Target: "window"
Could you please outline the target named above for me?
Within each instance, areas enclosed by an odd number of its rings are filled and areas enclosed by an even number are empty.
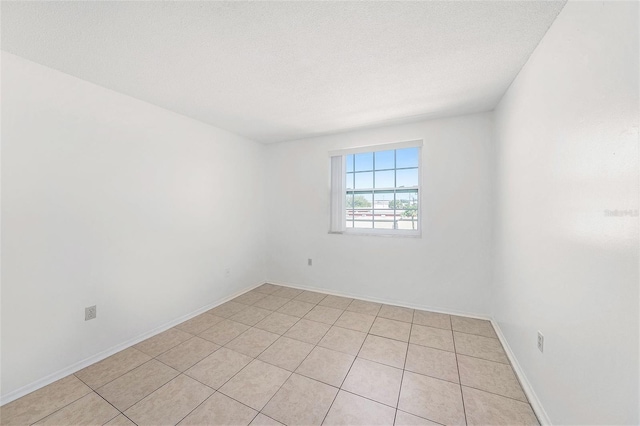
[[[331,231],[341,233],[356,233],[394,235],[419,235],[421,223],[420,214],[420,163],[421,141],[410,142],[331,152],[332,160],[332,210]]]

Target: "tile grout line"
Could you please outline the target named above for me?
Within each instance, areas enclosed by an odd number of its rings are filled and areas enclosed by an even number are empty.
[[[87,393],[57,409],[32,422],[33,423],[29,423],[29,425],[33,425],[38,422],[51,415],[67,407],[83,398],[88,395],[92,392],[95,392],[89,386],[89,389],[91,389],[91,392],[87,392]]]
[[[463,411],[465,419],[465,424],[468,424],[467,417],[466,409],[464,399],[464,395],[462,387],[462,382],[460,373],[460,369],[458,359],[458,355],[455,342],[455,338],[453,322],[450,316],[450,320],[452,335],[451,335],[454,347],[454,352],[456,361],[456,365],[458,374],[459,382],[460,393]]]
[[[259,410],[254,409],[256,408],[251,407],[244,403],[220,391],[220,390],[225,384],[229,382],[235,377],[242,371],[251,364],[254,360],[258,360],[266,363],[266,361],[259,360],[256,356],[256,358],[254,358],[242,368],[239,370],[226,381],[216,389],[214,389],[214,394],[217,392],[245,406],[246,406],[255,411],[257,411],[256,416],[254,416],[254,420],[258,414],[262,414],[270,418],[272,418],[263,413],[262,412],[262,411],[270,401],[277,393],[291,376],[294,372],[289,372],[290,374],[289,375],[283,384],[278,389],[265,405]],[[211,387],[190,376],[186,376],[191,378],[206,386]],[[274,341],[272,344],[268,346],[265,350],[261,352],[258,356],[260,355],[275,343]],[[188,413],[181,421],[194,411],[197,407],[196,408]],[[300,317],[296,323],[290,327],[290,328],[294,326],[296,324],[302,319],[304,318]],[[232,351],[237,352],[232,349],[228,348],[225,347],[227,346],[220,346]],[[275,366],[273,364],[267,363],[268,364],[278,368],[282,368],[281,367]],[[247,307],[250,307],[254,305],[252,305],[247,305]],[[252,325],[249,329],[254,328]],[[295,299],[290,299],[291,302]],[[280,335],[281,338],[285,335]],[[208,398],[206,399],[209,399],[212,395],[213,397],[213,394]],[[271,313],[276,312],[275,310]],[[199,407],[202,403],[197,406]],[[231,340],[229,341],[231,341],[235,339],[235,338]],[[283,370],[288,371],[288,370],[283,369]],[[320,301],[324,299],[324,298],[320,300]],[[239,303],[241,302],[237,302],[235,303]],[[305,303],[309,303],[311,302],[307,302]],[[202,402],[204,403],[206,400]],[[247,329],[245,332],[248,331]],[[240,334],[244,334],[244,331],[243,333]],[[302,294],[302,293],[303,292],[299,293]],[[238,337],[241,335],[237,336]],[[293,339],[296,340],[298,339]]]
[[[112,404],[101,395],[98,393],[85,382],[81,379],[79,377],[75,377],[79,380],[84,384],[91,389],[93,394],[94,392],[97,396],[101,398],[116,410],[119,414],[118,414],[103,424],[105,424],[109,422],[117,417],[121,414],[126,417],[128,418],[124,413]],[[132,421],[134,424],[136,423]]]
[[[271,401],[278,393],[294,373],[304,377],[310,378],[306,376],[299,373],[295,373],[295,369],[294,371],[290,373],[289,377],[284,381],[282,385],[280,385],[277,391],[272,395],[259,412],[270,418],[272,418],[263,412],[264,408],[266,408]],[[299,364],[296,368],[296,371],[300,367],[318,345],[316,343],[314,346]],[[331,325],[329,328],[318,341],[318,343],[323,339],[331,328]],[[326,298],[326,297],[321,300],[314,306],[318,306],[320,302]],[[317,380],[318,382],[323,383],[327,385],[332,386],[321,381]],[[307,319],[309,321],[313,321],[308,319]],[[273,420],[280,421],[275,419]],[[298,339],[293,339],[296,340]],[[309,342],[304,342],[307,343]],[[316,379],[311,379],[314,380]],[[325,416],[326,418],[326,413]]]
[[[205,384],[198,381],[198,382],[212,390],[213,390],[213,393],[206,398],[204,400],[191,410],[184,416],[178,421],[174,424],[176,425],[179,424],[183,420],[210,398],[218,391]],[[180,376],[181,375],[183,375],[188,378],[195,380],[189,376],[181,372],[180,375],[176,376],[176,378]],[[145,399],[160,389],[161,388],[159,388],[151,394],[144,398]]]
[[[321,425],[325,423],[327,417],[341,390],[343,390],[342,387],[352,368],[355,361],[358,357],[363,345],[370,333],[369,332],[373,325],[374,320],[369,327],[367,332],[365,338],[361,344],[359,349],[350,366],[339,387],[338,386],[338,391],[334,397],[328,409],[323,418]],[[349,391],[344,391],[347,392]]]
[[[217,392],[219,392],[219,389],[223,386],[234,377],[250,364],[254,360],[258,358],[253,358],[251,362],[247,363],[247,365],[234,374],[231,378],[221,385],[218,389],[215,389],[208,385],[190,376],[185,374],[185,372],[182,372],[178,370],[175,371],[179,371],[179,374],[146,396],[135,403],[130,407],[128,409],[132,407],[141,401],[148,398],[150,396],[159,390],[163,387],[168,383],[181,375],[183,375],[203,385],[212,390],[213,390],[213,393],[203,401],[191,410],[183,417],[180,419],[178,423],[182,421],[183,420],[210,398]],[[161,360],[157,360],[156,358],[172,349],[189,340],[194,337],[199,336],[199,334],[195,334],[197,335],[192,335],[192,337],[182,342],[181,342],[153,358],[154,359],[163,364],[168,366],[168,367],[172,368],[174,367],[169,366],[163,362]],[[228,348],[227,348],[223,345],[218,345],[219,347],[210,354],[205,357],[206,358],[215,352],[217,352],[220,348],[224,347],[229,350],[232,350]],[[217,324],[212,325],[212,326],[207,328],[200,333],[203,333],[213,327]],[[248,307],[237,313],[242,312],[252,306],[253,305],[245,305]],[[236,400],[227,395],[221,392],[220,391],[221,394],[234,400]],[[245,332],[255,327],[251,326],[250,327],[250,328],[245,331]],[[123,413],[125,412],[121,412],[125,417],[130,418]],[[244,332],[239,335],[235,337],[238,337],[243,334],[244,334]],[[246,405],[239,401],[236,401],[244,405]],[[233,321],[228,318],[224,318],[228,320]],[[201,361],[203,360],[199,360],[196,364]],[[212,342],[212,343],[217,344],[216,342]],[[231,340],[231,341],[235,339],[236,338],[232,339]],[[190,367],[189,368],[193,367],[193,365]],[[255,302],[257,303],[259,300]],[[237,302],[235,303],[239,303],[241,302]],[[209,315],[213,315],[215,314],[211,314]],[[208,339],[203,339],[206,340]],[[186,371],[189,369],[185,370]]]
[[[409,335],[407,343],[407,348],[405,352],[405,357],[402,370],[402,374],[401,378],[400,387],[398,394],[396,405],[396,410],[394,414],[394,426],[397,418],[397,414],[399,407],[399,403],[402,392],[403,381],[406,370],[406,366],[408,357],[408,353],[410,345],[411,335],[413,327],[413,318],[415,314],[415,310],[412,314],[412,320],[410,326]]]

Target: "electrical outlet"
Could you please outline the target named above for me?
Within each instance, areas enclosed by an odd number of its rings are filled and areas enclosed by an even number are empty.
[[[85,310],[85,321],[92,320],[90,319],[95,319],[97,315],[97,309],[96,305],[92,305],[94,306],[86,307]]]
[[[308,260],[308,266],[312,266],[312,260],[310,257]]]
[[[544,349],[544,338],[543,334],[539,331],[538,330],[537,337],[537,346],[540,352],[543,353]]]

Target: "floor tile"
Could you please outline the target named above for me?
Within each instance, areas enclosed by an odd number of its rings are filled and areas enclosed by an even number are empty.
[[[258,360],[254,360],[246,367],[219,389],[220,392],[256,410],[260,411],[290,376],[290,372]]]
[[[480,335],[486,337],[497,338],[497,337],[490,321],[464,317],[455,316],[451,316],[451,321],[453,330],[456,331],[471,334]]]
[[[291,299],[295,298],[303,292],[303,290],[287,287],[282,287],[282,288],[272,294],[275,296]]]
[[[150,395],[123,413],[139,426],[149,425],[153,426],[170,424],[171,425],[176,424],[210,396],[214,391],[210,388],[184,375],[180,375],[155,392]]]
[[[253,304],[267,296],[267,294],[256,292],[250,293],[252,292],[247,292],[237,297],[232,300],[234,302],[243,304],[248,305],[253,305]]]
[[[175,326],[175,328],[191,334],[198,334],[203,331],[216,324],[224,319],[223,317],[215,316],[208,313],[203,313],[193,318]]]
[[[327,295],[323,300],[319,302],[319,305],[333,308],[345,310],[353,300],[352,298],[340,297],[342,296]]]
[[[137,344],[133,347],[152,357],[155,357],[168,350],[187,340],[193,336],[192,334],[173,328],[171,328]]]
[[[289,315],[301,318],[314,308],[314,304],[298,300],[292,300],[277,310],[278,312]]]
[[[452,331],[414,324],[411,329],[410,343],[454,352],[453,336]]]
[[[296,323],[300,319],[297,317],[277,312],[273,312],[273,313],[255,325],[255,327],[260,329],[281,335],[283,334]]]
[[[462,390],[464,398],[465,409],[468,425],[537,425],[539,424],[533,411],[528,403],[522,402],[463,386]]]
[[[393,407],[397,406],[398,399],[402,378],[402,370],[360,358],[357,358],[353,364],[341,388],[345,390],[353,393]]]
[[[399,402],[398,409],[430,420],[439,423],[449,425],[465,425],[465,419],[460,386],[456,384],[407,371],[405,371],[403,379]]]
[[[410,344],[407,355],[406,370],[444,380],[456,383],[459,383],[459,378],[456,357],[455,353],[418,345]]]
[[[249,326],[230,320],[224,320],[201,333],[200,333],[199,337],[210,341],[219,345],[224,345],[238,336],[250,328]]]
[[[438,423],[432,422],[426,419],[404,412],[400,410],[397,410],[395,420],[394,426],[425,426],[438,425]]]
[[[367,333],[370,329],[375,319],[375,317],[371,315],[362,314],[354,312],[345,311],[335,323],[335,325],[341,327]]]
[[[296,299],[294,300],[315,304],[317,304],[325,298],[326,296],[325,294],[309,291],[304,291],[293,299]]]
[[[119,411],[95,393],[93,392],[78,400],[45,418],[36,423],[36,425],[102,425],[119,415]]]
[[[226,348],[221,348],[186,371],[185,374],[215,389],[220,387],[253,360],[249,357]]]
[[[220,425],[237,425],[247,426],[255,417],[258,412],[218,392],[216,392],[181,421],[179,425],[183,426]]]
[[[182,372],[191,367],[218,349],[221,346],[196,336],[182,343],[157,357],[158,360],[175,369]]]
[[[317,346],[311,352],[307,357],[295,371],[297,373],[333,386],[339,387],[347,374],[355,357],[344,353],[327,349]]]
[[[353,355],[357,355],[366,336],[366,333],[334,326],[333,325],[318,344],[318,346]]]
[[[250,326],[253,326],[271,314],[271,311],[264,309],[252,306],[247,309],[239,313],[232,316],[228,319]]]
[[[415,324],[432,327],[451,330],[451,322],[450,315],[445,314],[426,311],[415,310],[413,319],[413,323]]]
[[[285,424],[290,425],[320,425],[329,409],[339,389],[297,374],[292,374],[289,378],[273,397],[263,410],[264,414]]]
[[[257,358],[268,363],[290,371],[294,371],[308,355],[314,347],[312,344],[289,338],[282,336]]]
[[[95,391],[119,410],[124,411],[171,380],[179,374],[178,371],[156,360],[151,360],[98,389]]]
[[[381,304],[268,284],[264,284],[234,299],[174,327],[61,380],[2,407],[2,424],[107,424],[113,426],[136,426],[131,420],[144,424],[251,424],[255,425],[336,424],[365,425],[380,424],[411,425],[464,424],[465,418],[469,425],[503,424],[539,424],[489,321]],[[136,418],[130,420],[116,409]]]
[[[89,366],[75,373],[76,376],[91,388],[96,389],[126,373],[151,359],[150,356],[132,347],[129,347],[103,360]]]
[[[404,322],[378,317],[374,322],[369,333],[376,335],[406,342],[408,342],[412,324]]]
[[[342,310],[328,307],[320,306],[315,306],[311,311],[307,313],[304,317],[306,319],[315,321],[331,325],[334,324],[343,312]]]
[[[358,357],[373,361],[398,368],[404,368],[404,366],[407,350],[407,343],[396,340],[381,337],[369,334],[358,354]]]
[[[389,305],[383,305],[377,315],[384,318],[411,323],[413,318],[413,314],[414,310],[409,308],[395,306]]]
[[[462,355],[458,355],[458,364],[461,383],[466,386],[475,388],[522,401],[527,402],[526,397],[510,365],[508,365]]]
[[[392,425],[394,420],[395,409],[359,396],[341,390],[332,405],[323,424],[326,425],[349,425],[355,426]]]
[[[137,426],[132,421],[122,414],[121,414],[104,424],[107,426]]]
[[[258,292],[261,292],[267,294],[272,294],[277,291],[281,289],[282,287],[272,284],[268,283],[266,283],[254,289]]]
[[[256,294],[262,296],[262,295],[266,295],[268,296],[270,294],[263,292],[265,291],[260,291],[256,288],[253,289],[244,293],[245,294]]]
[[[280,337],[278,334],[273,333],[255,328],[251,328],[226,345],[227,348],[249,356],[255,358]]]
[[[16,425],[31,424],[41,419],[90,393],[92,390],[76,377],[74,375],[70,375],[7,404],[1,407],[2,425]]]
[[[228,318],[248,308],[247,305],[231,301],[230,301],[211,309],[207,313],[213,315],[220,317]]]
[[[364,314],[377,316],[382,304],[373,302],[354,299],[346,309],[348,311]]]
[[[290,301],[290,299],[270,295],[256,302],[253,306],[256,307],[269,310],[274,311],[278,309]]]
[[[457,353],[502,363],[509,364],[509,361],[503,348],[498,339],[491,338],[475,335],[457,332],[454,332],[455,349]]]
[[[314,345],[318,343],[330,328],[332,326],[321,323],[304,319],[302,319],[297,323],[284,334],[284,336],[303,341]]]
[[[259,413],[251,423],[251,426],[284,426],[283,424],[261,413]]]

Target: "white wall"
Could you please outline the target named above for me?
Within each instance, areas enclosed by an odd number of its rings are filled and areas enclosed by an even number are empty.
[[[496,114],[498,176],[496,222],[497,255],[494,311],[496,319],[552,422],[556,424],[638,424],[638,340],[639,336],[638,317],[638,217],[606,217],[605,210],[638,210],[638,2],[577,2],[569,1],[499,105]],[[541,355],[536,346],[537,329],[545,335],[545,352]]]
[[[267,177],[265,187],[268,223],[267,230],[267,277],[271,282],[287,283],[402,304],[480,315],[489,315],[489,287],[491,279],[492,131],[492,117],[490,113],[481,114],[372,129],[267,146]],[[329,220],[330,163],[328,152],[335,149],[411,140],[424,139],[422,165],[423,229],[421,238],[398,238],[328,234]],[[307,266],[307,258],[313,258],[313,266]]]
[[[240,137],[3,52],[2,59],[2,387],[3,395],[238,291],[264,281],[264,243],[261,184],[264,147]],[[97,304],[98,319],[84,322],[84,307]],[[223,272],[228,266],[232,269],[229,278]]]

